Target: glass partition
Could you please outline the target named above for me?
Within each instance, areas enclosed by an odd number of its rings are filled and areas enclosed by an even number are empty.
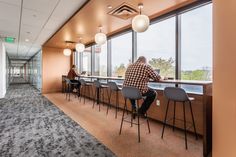
[[[180,15],[181,17],[181,79],[186,80],[212,80],[212,5],[211,4],[192,10]]]
[[[125,73],[126,70],[129,64],[131,64],[132,60],[132,32],[124,34],[123,34],[117,37],[112,38],[111,41],[111,53],[112,61],[111,59],[112,67],[112,76],[117,77],[124,77]]]
[[[175,22],[176,18],[172,16],[172,18],[167,19],[157,23],[150,25],[149,29],[146,32],[137,34],[137,56],[145,56],[147,59],[148,64],[149,64],[155,69],[160,69],[160,75],[163,76],[168,77],[175,78],[175,47],[176,49],[175,42]]]
[[[96,45],[95,46],[95,64],[94,75],[101,76],[107,76],[107,44],[104,44],[100,46]]]
[[[82,54],[82,72],[86,72],[87,75],[91,75],[91,61],[92,51],[92,47],[87,47],[89,48],[86,48]]]

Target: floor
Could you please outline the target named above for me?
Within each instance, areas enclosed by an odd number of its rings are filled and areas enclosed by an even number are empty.
[[[86,130],[100,141],[119,157],[202,157],[202,138],[196,141],[193,135],[188,135],[188,145],[189,149],[185,151],[184,138],[184,134],[182,131],[178,131],[172,132],[172,129],[168,127],[165,132],[164,139],[161,139],[161,133],[162,125],[152,120],[150,124],[151,128],[151,132],[149,135],[146,123],[141,126],[141,143],[137,142],[137,126],[130,127],[130,124],[125,123],[121,135],[118,134],[120,125],[121,115],[120,111],[118,117],[116,120],[114,115],[115,115],[114,109],[110,110],[108,115],[106,115],[106,106],[102,106],[100,113],[97,106],[93,109],[91,100],[86,100],[85,104],[73,96],[71,101],[69,102],[65,99],[65,95],[61,93],[53,93],[44,95],[66,114],[70,117],[80,125]]]
[[[4,99],[0,99],[0,157],[72,157],[83,157],[87,156],[100,157],[115,157],[115,154],[111,151],[103,144],[97,140],[94,136],[90,134],[77,123],[65,114],[57,107],[46,98],[40,94],[40,92],[28,84],[15,84],[10,86]]]

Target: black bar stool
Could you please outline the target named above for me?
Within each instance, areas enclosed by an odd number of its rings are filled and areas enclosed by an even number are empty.
[[[79,80],[81,84],[81,88],[80,93],[83,93],[84,101],[84,105],[85,103],[85,99],[86,95],[85,95],[87,90],[88,94],[90,94],[90,88],[92,87],[92,83],[88,83],[83,79],[79,79]],[[80,102],[82,98],[80,96]]]
[[[107,111],[107,115],[110,107],[111,109],[111,97],[113,92],[115,92],[116,96],[116,101],[115,110],[116,108],[115,118],[117,118],[117,114],[119,107],[119,91],[121,91],[121,88],[118,87],[116,83],[117,82],[108,82],[108,87],[110,88],[107,88],[111,91],[108,93],[108,102]],[[108,90],[106,91],[108,92]]]
[[[194,118],[193,114],[191,101],[195,100],[194,99],[194,98],[188,96],[184,89],[176,87],[166,87],[164,90],[164,94],[165,96],[168,100],[165,117],[163,125],[162,135],[161,137],[163,138],[165,127],[167,123],[167,117],[170,101],[174,101],[174,114],[173,118],[169,119],[170,120],[174,119],[173,120],[173,130],[174,132],[175,124],[175,120],[177,120],[175,116],[176,104],[176,102],[182,102],[183,104],[183,109],[184,123],[185,141],[185,146],[186,150],[188,148],[187,143],[187,134],[186,121],[185,108],[186,102],[188,102],[190,106],[190,110],[192,119],[192,125],[190,125],[194,127],[195,136],[197,141],[198,138],[196,130]]]
[[[94,80],[95,92],[93,105],[93,109],[97,98],[97,103],[99,106],[99,112],[100,110],[100,97],[102,94],[102,102],[104,102],[104,93],[105,93],[104,89],[108,88],[108,86],[102,85],[100,81],[98,80]]]
[[[121,134],[123,123],[124,121],[130,123],[131,123],[131,128],[133,124],[137,125],[138,127],[138,142],[140,142],[140,116],[137,112],[137,118],[138,122],[136,123],[133,122],[133,118],[131,113],[131,121],[127,120],[128,117],[124,117],[125,113],[125,111],[127,108],[127,99],[132,99],[137,101],[137,111],[139,108],[139,100],[143,98],[138,88],[132,87],[123,87],[121,91],[123,96],[125,100],[125,104],[124,107],[121,121],[120,130],[119,134]],[[146,117],[147,124],[149,133],[150,133],[150,129],[149,120],[147,114],[148,113],[145,113]]]
[[[69,80],[71,79],[65,78],[64,78],[66,86],[65,88],[66,90],[65,89],[66,95],[66,100],[68,96],[69,97],[68,101],[70,101],[70,93],[74,91],[70,91],[73,90],[71,88],[72,84],[77,90],[78,91],[77,87],[78,83],[74,83]]]

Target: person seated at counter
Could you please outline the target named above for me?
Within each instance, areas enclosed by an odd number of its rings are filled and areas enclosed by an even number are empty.
[[[77,71],[76,65],[72,65],[72,67],[68,73],[67,78],[70,79],[71,82],[73,83],[77,83],[78,84],[77,87],[78,91],[77,92],[79,97],[80,95],[80,87],[81,83],[77,80],[76,81],[76,77],[79,77],[80,76]],[[75,87],[73,85],[72,87],[72,91],[73,91]]]
[[[143,116],[149,108],[152,103],[155,99],[157,93],[152,89],[148,88],[148,83],[150,79],[151,79],[158,82],[161,78],[160,75],[155,72],[151,66],[147,64],[147,61],[145,57],[144,56],[140,56],[137,61],[129,66],[128,66],[127,70],[125,74],[125,77],[123,85],[125,87],[135,87],[139,89],[142,95],[146,97],[138,111],[136,111],[136,103],[134,102],[136,101],[131,99],[130,101],[132,105],[133,111],[135,111],[133,114],[134,119],[135,117],[136,112],[140,115]]]

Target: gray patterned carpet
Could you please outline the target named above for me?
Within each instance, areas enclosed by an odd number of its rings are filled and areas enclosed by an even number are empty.
[[[82,157],[111,157],[115,156],[112,152],[91,135],[79,125],[71,119],[50,102],[31,86],[27,84],[20,85],[11,85],[4,99],[0,99],[0,157],[69,157],[73,157],[77,156]]]

